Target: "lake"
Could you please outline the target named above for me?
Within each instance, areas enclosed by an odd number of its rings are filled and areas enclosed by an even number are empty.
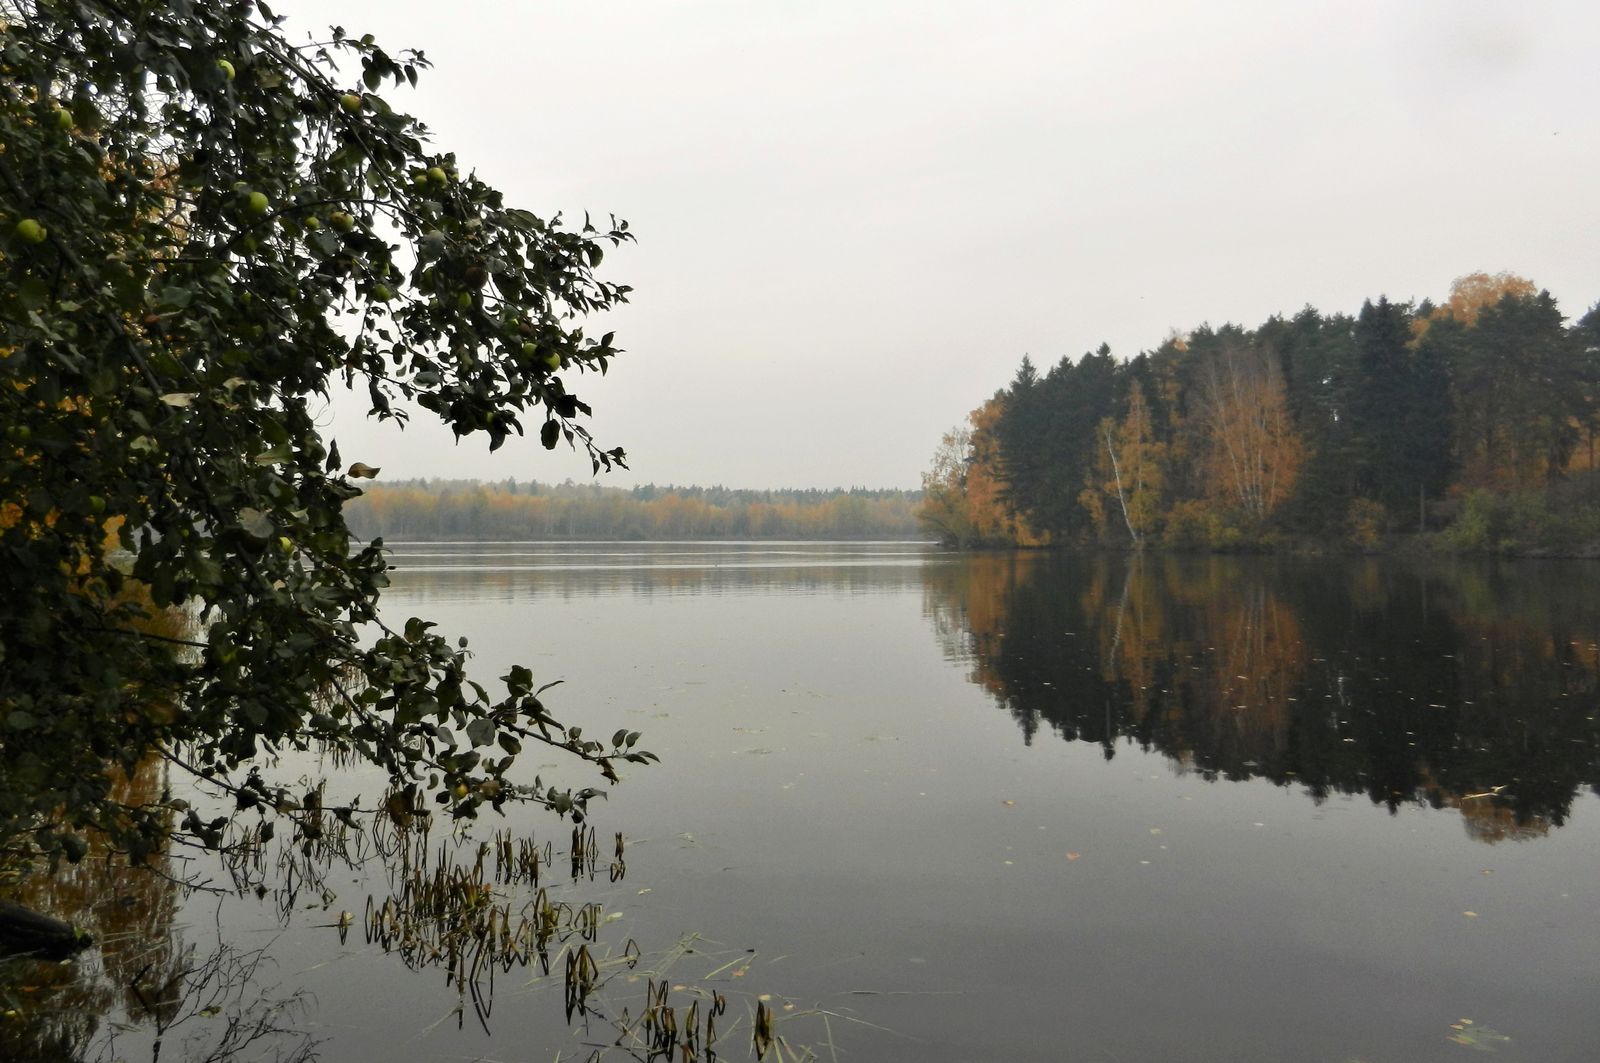
[[[52,1020],[131,1059],[153,1034],[121,982],[135,976],[134,943],[174,928],[163,957],[223,940],[262,949],[250,992],[304,995],[282,1021],[322,1039],[322,1058],[352,1061],[622,1059],[617,1022],[636,1022],[663,978],[678,1020],[703,1022],[720,994],[718,1058],[746,1059],[758,1011],[771,1016],[776,1058],[931,1061],[1006,1060],[1452,1061],[1493,1053],[1506,1060],[1588,1061],[1600,1054],[1600,797],[1600,565],[1557,562],[1411,564],[1382,560],[949,554],[907,543],[395,544],[387,617],[425,616],[472,641],[481,679],[529,664],[557,716],[596,737],[633,729],[663,763],[631,770],[591,816],[597,846],[575,884],[566,872],[571,828],[531,809],[480,821],[478,840],[502,830],[545,843],[548,896],[591,911],[592,933],[572,936],[549,973],[513,964],[464,994],[439,963],[363,932],[391,889],[381,870],[336,868],[321,886],[227,897],[123,888],[114,903],[130,926],[53,992],[87,1014]],[[567,1023],[561,959],[585,942],[602,984]],[[585,773],[530,750],[525,771],[588,785]],[[228,1003],[166,1035],[214,1039]],[[376,775],[334,770],[333,790],[379,789]],[[499,888],[514,911],[534,894],[526,881]],[[221,869],[190,863],[180,869],[226,883]]]

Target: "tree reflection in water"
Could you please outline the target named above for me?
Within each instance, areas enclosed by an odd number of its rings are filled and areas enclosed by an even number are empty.
[[[1067,740],[1098,743],[1109,760],[1123,742],[1164,753],[1180,768],[1213,780],[1263,778],[1300,788],[1319,803],[1332,794],[1364,794],[1393,810],[1412,803],[1459,810],[1470,835],[1487,842],[1535,837],[1564,822],[1578,793],[1600,784],[1600,601],[1586,591],[1593,573],[1560,562],[1409,567],[1387,562],[1210,557],[980,555],[928,570],[927,608],[948,656],[972,663],[972,678],[1015,718],[1029,744],[1046,725]]]
[[[93,935],[94,947],[67,961],[14,955],[0,960],[0,1060],[122,1060],[148,1053],[150,1059],[226,1060],[251,1047],[260,1058],[293,1061],[312,1058],[312,1039],[291,1027],[303,1004],[298,993],[279,994],[263,981],[271,976],[263,950],[241,950],[222,943],[204,952],[186,941],[175,920],[184,893],[169,853],[161,853],[137,869],[97,844],[82,862],[21,880],[12,893],[20,904],[73,922]],[[153,758],[118,783],[118,801],[154,804],[162,800],[166,781],[163,761]]]
[[[315,1058],[316,1040],[306,1031],[312,1002],[299,991],[279,992],[272,984],[271,945],[253,951],[231,947],[220,918],[209,953],[185,941],[180,921],[194,918],[196,888],[231,897],[256,896],[288,927],[299,909],[322,908],[332,921],[316,924],[345,942],[352,932],[414,971],[435,970],[458,998],[453,1012],[459,1029],[470,1015],[489,1034],[496,979],[520,968],[517,985],[563,987],[567,1022],[579,1042],[640,1060],[715,1061],[719,1032],[729,1001],[714,990],[668,980],[671,970],[684,957],[719,958],[694,934],[648,957],[632,939],[609,942],[600,931],[610,922],[600,904],[577,899],[597,881],[620,882],[627,874],[623,835],[603,839],[590,824],[572,826],[565,849],[502,829],[483,842],[464,829],[433,828],[435,818],[418,807],[415,792],[390,791],[373,811],[326,803],[327,785],[310,782],[296,804],[310,830],[306,837],[277,836],[258,809],[232,815],[220,860],[203,864],[226,887],[202,886],[167,852],[136,868],[98,846],[82,863],[29,879],[15,895],[19,903],[73,922],[93,934],[96,946],[67,963],[26,956],[0,960],[0,1060],[188,1060],[272,1059],[294,1063]],[[126,784],[126,800],[172,805],[161,761],[151,760]],[[334,910],[329,875],[354,870],[370,890],[364,915]],[[784,1042],[763,1002],[750,1014],[747,1032],[758,1058]],[[752,962],[741,950],[719,970]]]

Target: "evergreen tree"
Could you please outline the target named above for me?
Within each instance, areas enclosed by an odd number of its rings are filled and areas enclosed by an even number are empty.
[[[1306,448],[1306,459],[1282,518],[1288,527],[1315,534],[1330,534],[1340,526],[1354,493],[1351,421],[1349,415],[1355,360],[1354,321],[1346,315],[1325,315],[1308,306],[1290,320],[1272,319],[1258,331],[1258,340],[1277,351],[1282,368],[1291,416]]]
[[[1044,451],[1044,438],[1047,418],[1039,376],[1029,356],[1025,355],[1010,386],[1004,394],[1003,411],[995,426],[995,437],[998,444],[1003,499],[1007,507],[1015,513],[1031,516],[1039,511],[1046,476],[1047,460]]]
[[[1597,465],[1596,437],[1600,434],[1600,303],[1596,303],[1572,328],[1570,334],[1572,350],[1579,363],[1583,412],[1582,427],[1585,445],[1585,467],[1593,478],[1600,469]],[[1600,490],[1600,479],[1595,479],[1594,486]]]
[[[1354,325],[1355,367],[1350,414],[1357,495],[1380,502],[1392,516],[1419,505],[1421,498],[1442,492],[1450,469],[1451,412],[1445,363],[1436,348],[1425,343],[1414,350],[1411,307],[1382,298],[1364,303]]]
[[[1511,487],[1536,479],[1555,480],[1562,476],[1579,439],[1578,423],[1585,413],[1582,361],[1553,298],[1543,290],[1535,296],[1507,295],[1479,312],[1474,327],[1456,330],[1448,347],[1459,428],[1456,447],[1469,485]]]

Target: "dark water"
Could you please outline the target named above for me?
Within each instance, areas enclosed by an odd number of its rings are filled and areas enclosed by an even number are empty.
[[[1270,1061],[1589,1060],[1600,1056],[1600,800],[1600,566],[1558,563],[1413,566],[1370,561],[952,556],[905,544],[504,544],[398,548],[389,615],[423,614],[472,639],[486,677],[519,660],[558,686],[548,699],[557,714],[596,735],[637,729],[664,763],[634,771],[595,812],[598,835],[627,834],[627,873],[562,888],[606,912],[594,951],[638,944],[641,966],[608,968],[604,1016],[639,1015],[651,975],[666,976],[680,1008],[715,991],[728,1000],[718,1058],[745,1059],[756,1004],[768,1005],[794,1058],[877,1060],[1193,1060]],[[568,1027],[560,977],[518,967],[498,974],[482,1024],[437,967],[416,971],[363,937],[362,910],[382,871],[333,873],[324,893],[132,901],[119,911],[158,909],[190,945],[222,938],[267,949],[253,983],[308,994],[290,1024],[318,1034],[327,1060],[584,1059],[619,1036],[600,1016]],[[114,948],[79,978],[101,988],[80,1004],[101,1035],[139,1010],[113,991],[134,961]],[[525,812],[483,827],[508,827],[567,845],[552,818]],[[147,1051],[149,1023],[119,1036],[116,1055]],[[527,771],[591,781],[533,755]],[[338,911],[354,912],[354,932],[340,945]]]

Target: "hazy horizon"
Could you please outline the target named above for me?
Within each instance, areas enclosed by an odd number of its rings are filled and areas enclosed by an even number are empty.
[[[435,64],[416,91],[384,94],[431,125],[437,142],[534,212],[626,217],[640,241],[607,257],[604,276],[635,287],[631,305],[593,324],[625,347],[608,378],[579,378],[598,440],[627,448],[633,471],[601,477],[601,483],[915,488],[942,433],[1010,379],[1025,352],[1041,367],[1107,343],[1122,359],[1157,345],[1170,331],[1318,309],[1353,314],[1365,298],[1439,299],[1462,273],[1513,271],[1550,290],[1572,318],[1600,299],[1600,206],[1590,188],[1600,161],[1590,43],[1600,31],[1600,11],[1587,4],[1375,3],[1070,4],[883,3],[875,4],[457,4],[450,19],[414,0],[280,2],[292,39],[335,21],[390,48],[421,47]],[[401,437],[340,411],[332,416],[343,453],[401,476],[587,480],[586,460],[513,439],[498,455],[419,421]]]

